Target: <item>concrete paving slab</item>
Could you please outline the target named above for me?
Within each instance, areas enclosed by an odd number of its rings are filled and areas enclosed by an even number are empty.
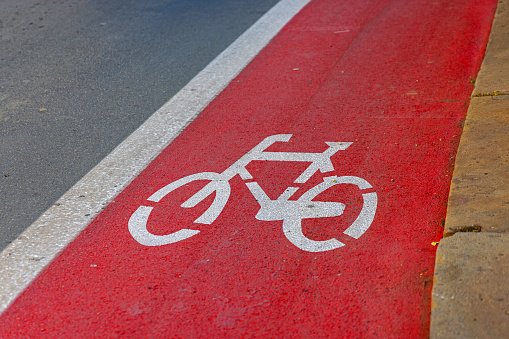
[[[485,94],[497,92],[502,93],[509,94],[509,50],[508,46],[509,38],[509,7],[509,0],[500,0],[498,5],[493,24],[487,51],[477,79],[475,83],[474,95],[480,93]]]
[[[435,283],[433,293],[433,308],[431,318],[432,325],[430,334],[432,338],[507,338],[509,331],[509,290],[507,286],[507,277],[509,273],[509,234],[483,233],[459,233],[443,239],[437,253],[437,269],[435,273]]]
[[[493,232],[509,232],[509,226],[509,164],[509,96],[505,95],[499,96],[472,98],[464,128],[456,160],[448,206],[448,212],[445,225],[445,233],[453,232],[461,227],[478,225],[482,227],[482,231]]]

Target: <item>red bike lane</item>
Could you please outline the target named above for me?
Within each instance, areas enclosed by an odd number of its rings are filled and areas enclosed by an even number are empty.
[[[79,235],[0,317],[0,337],[307,337],[427,337],[435,250],[432,242],[440,241],[454,159],[474,80],[480,67],[497,1],[491,0],[447,1],[352,1],[312,0],[210,105]],[[201,172],[222,173],[239,160],[250,158],[226,179],[210,173],[206,178],[166,192],[158,190],[179,179]],[[331,166],[300,180],[314,159],[312,155],[326,152],[330,146],[339,148],[330,156]],[[192,208],[179,207],[215,177],[217,191]],[[165,245],[152,240],[184,229],[196,230]],[[248,153],[269,136],[292,135],[271,144],[261,153]],[[298,240],[307,239],[313,244],[334,239],[344,247],[306,247]],[[305,193],[322,184],[327,176],[334,183],[308,200]],[[335,202],[335,212],[315,212],[322,202]],[[353,237],[347,230],[361,215],[366,215]],[[208,223],[194,223],[203,215],[209,215]],[[377,200],[368,204],[366,194],[375,194]],[[283,192],[290,187],[297,188],[293,194]],[[219,197],[228,198],[224,208]],[[145,223],[147,229],[135,234]]]

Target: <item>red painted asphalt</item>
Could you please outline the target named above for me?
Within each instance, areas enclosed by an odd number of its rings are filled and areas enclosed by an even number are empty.
[[[431,243],[440,240],[455,152],[472,89],[471,80],[475,78],[482,59],[496,4],[496,0],[429,1],[349,1],[312,0],[164,152],[111,203],[74,242],[38,277],[0,318],[0,337],[106,337],[110,336],[163,337],[427,337],[435,250]],[[276,199],[288,187],[301,187],[290,200],[294,200],[328,176],[355,176],[367,180],[379,199],[373,223],[358,240],[342,234],[362,210],[362,193],[354,184],[334,185],[315,200],[345,203],[343,215],[302,221],[304,236],[318,241],[336,238],[346,246],[323,252],[304,252],[285,237],[282,221],[266,221],[255,219],[260,207],[239,175],[230,179],[231,193],[223,211],[210,225],[192,223],[213,203],[212,195],[193,209],[178,207],[206,182],[193,183],[170,193],[158,203],[146,199],[170,182],[197,172],[222,172],[271,134],[293,134],[289,142],[276,142],[266,151],[321,153],[327,149],[325,142],[353,142],[347,149],[338,151],[331,159],[335,170],[324,174],[317,172],[304,184],[293,183],[310,163],[269,161],[252,161],[246,168],[270,199]],[[140,205],[154,207],[147,226],[150,233],[163,235],[185,228],[201,231],[188,239],[162,246],[143,246],[130,235],[127,222]]]

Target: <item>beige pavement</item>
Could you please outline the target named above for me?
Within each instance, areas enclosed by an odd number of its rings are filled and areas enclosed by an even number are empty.
[[[443,239],[438,247],[433,291],[431,321],[431,338],[509,338],[509,0],[500,0],[495,17],[486,54],[476,82],[459,147],[453,176]]]

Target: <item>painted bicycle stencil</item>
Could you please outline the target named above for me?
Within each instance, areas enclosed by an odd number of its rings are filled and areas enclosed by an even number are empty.
[[[267,152],[266,149],[276,142],[288,142],[293,134],[280,134],[267,137],[250,151],[221,173],[211,172],[201,172],[184,177],[161,188],[146,200],[158,202],[171,192],[193,181],[206,180],[211,181],[182,204],[181,207],[192,208],[215,192],[214,201],[203,214],[193,222],[199,224],[212,224],[221,213],[228,201],[231,193],[229,181],[238,174],[244,180],[254,179],[245,167],[252,161],[310,162],[311,163],[293,183],[300,184],[307,182],[318,170],[322,173],[335,171],[330,159],[336,152],[347,149],[352,142],[326,142],[328,148],[322,153]],[[313,201],[319,194],[336,185],[347,184],[356,185],[360,191],[373,188],[366,180],[355,176],[326,176],[321,182],[304,193],[296,200],[289,200],[299,187],[288,187],[276,200],[271,200],[256,181],[245,182],[246,185],[261,207],[254,218],[264,221],[283,221],[283,233],[290,242],[302,250],[310,252],[319,252],[333,250],[343,246],[342,242],[334,238],[322,241],[313,240],[306,237],[302,230],[302,219],[333,217],[342,215],[346,204],[335,202]],[[191,229],[184,229],[165,235],[157,235],[150,233],[147,229],[148,220],[153,207],[141,205],[131,216],[128,223],[129,230],[134,239],[144,246],[161,246],[184,240],[201,232]],[[377,194],[372,192],[362,194],[363,206],[357,218],[343,233],[357,239],[369,228],[375,216],[377,204]]]

